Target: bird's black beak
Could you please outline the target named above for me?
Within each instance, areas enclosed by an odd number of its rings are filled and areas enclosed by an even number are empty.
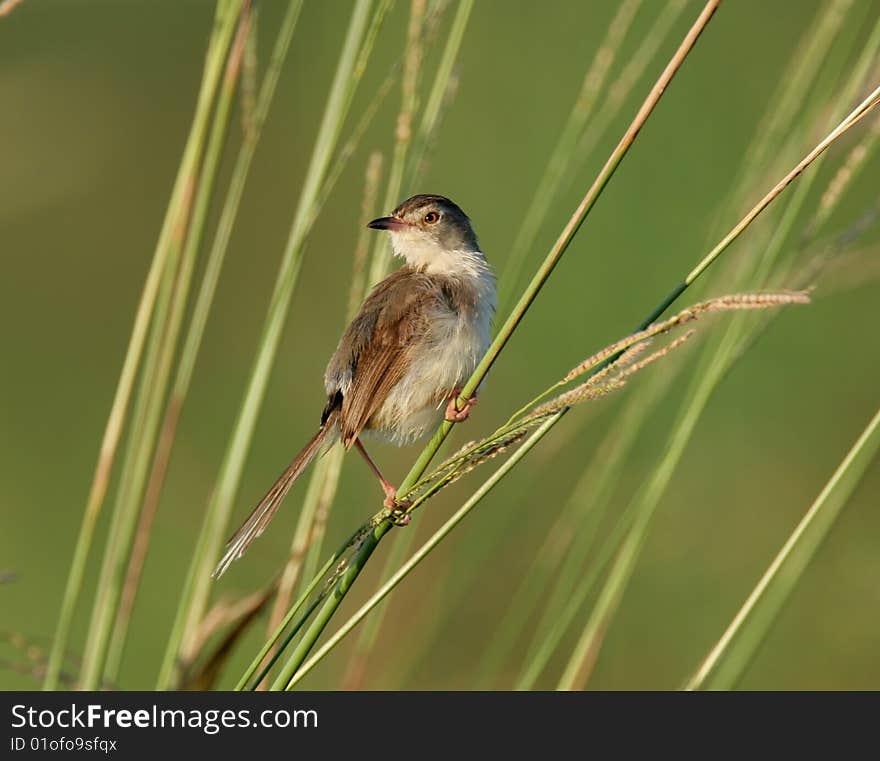
[[[400,230],[407,226],[407,223],[400,219],[392,216],[375,219],[368,223],[369,228],[381,230]]]

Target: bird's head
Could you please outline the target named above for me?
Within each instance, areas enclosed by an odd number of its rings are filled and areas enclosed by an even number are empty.
[[[376,219],[370,222],[368,226],[374,229],[390,231],[393,253],[403,258],[414,268],[444,274],[454,274],[464,266],[468,266],[475,256],[482,258],[477,240],[469,219],[459,206],[447,198],[437,195],[417,195],[408,199],[395,208],[390,216]]]

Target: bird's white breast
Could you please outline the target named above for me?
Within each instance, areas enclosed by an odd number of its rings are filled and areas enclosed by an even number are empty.
[[[439,301],[429,321],[430,329],[404,377],[391,391],[375,417],[376,434],[398,445],[413,441],[435,428],[441,420],[449,398],[454,390],[463,386],[472,373],[490,345],[490,324],[495,304],[495,287],[493,278],[481,254],[480,266],[472,273],[468,272],[461,285],[475,288],[476,310],[456,310]]]

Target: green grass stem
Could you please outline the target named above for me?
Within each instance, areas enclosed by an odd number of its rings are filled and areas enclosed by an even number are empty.
[[[624,0],[619,5],[586,71],[578,94],[540,178],[529,206],[524,214],[506,262],[498,297],[498,310],[505,310],[518,285],[527,254],[532,250],[541,227],[554,203],[557,191],[570,166],[571,157],[588,122],[594,114],[596,105],[621,44],[631,26],[642,0]],[[655,34],[648,34],[645,38],[653,38]]]
[[[650,520],[672,477],[685,448],[712,393],[738,353],[738,346],[747,334],[745,321],[734,319],[715,350],[698,371],[678,420],[674,425],[660,462],[646,483],[633,499],[637,504],[636,517],[605,583],[594,608],[571,655],[558,684],[559,689],[577,689],[585,684],[597,657],[601,642],[625,590],[645,541]],[[868,114],[880,101],[880,86],[874,90],[780,181],[763,198],[719,243],[684,280],[691,284],[787,186],[808,166],[818,159],[831,144]],[[805,196],[805,190],[797,192],[766,248],[756,262],[752,276],[759,284],[766,278],[791,230]],[[863,66],[857,66],[855,74],[838,99],[838,107],[849,100],[865,73]],[[861,60],[873,57],[874,51],[865,50]]]
[[[231,175],[212,245],[208,254],[203,276],[182,350],[162,425],[137,535],[138,542],[128,569],[126,584],[129,610],[125,617],[129,615],[146,555],[153,517],[157,511],[179,421],[188,392],[233,229],[251,165],[302,6],[302,0],[293,0],[289,5],[281,24],[262,84],[247,119],[242,141]]]
[[[702,274],[758,216],[801,172],[835,140],[859,122],[878,101],[879,90],[869,95],[827,138],[768,192],[701,262],[682,283],[669,294],[641,325],[645,327],[655,321],[658,315]],[[326,601],[320,613],[320,618],[313,622],[307,635],[309,641],[300,641],[285,670],[291,676],[297,672],[296,660],[306,655],[347,590],[383,536],[391,527],[386,519],[374,529],[374,540],[357,563],[353,563],[345,580],[345,587],[340,583],[336,595]],[[653,500],[671,475],[669,463],[657,470],[657,475],[646,487],[649,500]],[[546,420],[539,430],[532,434],[522,446],[531,446],[557,423],[567,410],[563,409]],[[633,527],[628,538],[640,535],[640,523],[645,523],[645,511],[636,511]],[[676,437],[671,443],[669,462],[675,461],[686,439]],[[569,688],[567,680],[574,680],[576,676],[567,669],[559,688]],[[578,649],[575,654],[581,663],[585,659],[586,653]],[[692,409],[702,409],[702,400],[697,398]],[[693,421],[686,421],[685,430],[696,422],[697,413]],[[594,638],[600,633],[595,629],[589,633]],[[625,542],[621,555],[629,550]],[[278,687],[281,678],[273,686]],[[612,568],[612,578],[616,571]],[[605,594],[610,585],[606,585]]]
[[[719,5],[720,0],[709,0],[651,91],[633,121],[567,224],[539,270],[490,347],[463,390],[460,401],[470,398],[534,300],[634,141],[667,87]],[[314,621],[295,648],[273,688],[284,687],[297,671],[334,612],[381,539],[393,526],[386,518],[373,528],[332,595],[325,602]],[[425,448],[398,491],[399,496],[405,496],[421,477],[451,429],[452,423],[444,422]],[[550,418],[554,423],[563,415],[564,411]]]
[[[403,68],[401,107],[397,119],[394,146],[383,204],[383,209],[393,208],[398,202],[405,172],[408,152],[412,140],[413,124],[418,104],[418,84],[423,55],[426,0],[411,0],[411,6]],[[382,236],[378,236],[374,246],[368,278],[368,285],[374,285],[386,276],[390,262],[390,244]]]
[[[103,603],[96,611],[100,625],[90,632],[86,654],[96,653],[98,667],[103,659],[105,679],[116,683],[128,630],[129,615],[120,615],[123,589],[135,542],[135,534],[162,418],[162,412],[191,286],[191,282],[203,236],[207,214],[215,188],[215,179],[226,141],[241,70],[244,48],[248,34],[249,14],[243,13],[237,36],[232,46],[220,90],[195,195],[191,217],[176,279],[166,325],[157,347],[158,353],[155,373],[144,372],[145,414],[142,426],[134,426],[130,443],[136,443],[130,470],[124,467],[121,474],[117,507],[120,518],[119,532],[112,535],[106,551],[107,573],[100,574],[98,599]],[[102,600],[102,586],[106,594]]]
[[[253,432],[280,341],[285,320],[301,265],[303,247],[314,202],[318,195],[344,120],[352,71],[369,16],[372,0],[356,0],[305,179],[271,299],[263,332],[246,391],[207,512],[190,567],[185,580],[178,609],[166,649],[157,683],[158,689],[167,689],[175,683],[180,662],[192,656],[190,651],[198,624],[204,614],[210,593],[211,573],[222,546]]]
[[[317,652],[297,670],[293,671],[290,665],[296,660],[292,658],[274,686],[290,690],[303,678],[428,555],[532,448],[551,425],[548,420],[536,430],[535,435],[522,444],[436,532],[405,562]],[[366,550],[362,549],[358,554],[361,567],[369,557],[381,537],[383,523],[376,530],[372,536],[379,536]],[[312,643],[320,632],[317,620],[313,625]],[[325,606],[330,609],[332,600],[328,600]],[[301,649],[307,651],[307,647],[301,642]]]
[[[594,539],[612,501],[612,497],[625,464],[641,430],[641,424],[650,409],[663,394],[674,372],[668,369],[645,382],[639,392],[631,397],[625,409],[597,449],[589,465],[585,468],[547,533],[544,541],[530,563],[506,610],[480,665],[480,679],[486,687],[510,655],[517,640],[540,602],[545,602],[525,659],[533,662],[540,643],[550,639],[553,628],[558,628],[563,617],[561,613],[584,577],[583,568],[593,549]]]
[[[278,642],[293,619],[320,583],[324,576],[331,570],[333,563],[340,559],[359,534],[355,533],[350,536],[328,559],[312,580],[306,587],[278,625],[272,637],[268,639],[234,688],[237,691],[243,690],[256,672],[260,665],[269,654],[273,647]],[[253,689],[260,683],[277,657],[277,655],[264,667],[264,671],[253,684]],[[307,614],[296,627],[297,631],[308,616]]]
[[[726,630],[685,686],[687,690],[705,689],[724,690],[735,687],[802,576],[880,449],[880,408],[875,414],[771,563]]]
[[[43,689],[56,690],[64,653],[67,649],[72,621],[82,590],[86,567],[97,523],[109,483],[114,459],[125,422],[125,418],[153,315],[160,284],[174,254],[173,248],[180,245],[179,235],[181,226],[188,217],[195,177],[207,134],[215,94],[219,85],[227,50],[232,38],[241,2],[218,4],[214,30],[206,58],[204,73],[191,126],[160,234],[137,310],[122,369],[102,441],[98,461],[89,494],[62,600],[58,622],[47,665]]]

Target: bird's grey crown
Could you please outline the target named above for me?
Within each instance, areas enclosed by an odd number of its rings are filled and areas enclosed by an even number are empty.
[[[434,208],[444,211],[455,217],[470,221],[468,217],[460,207],[448,198],[441,195],[429,194],[418,194],[409,198],[396,207],[392,213],[393,216],[402,218],[416,211],[423,209],[427,211]]]
[[[392,217],[408,221],[420,220],[427,213],[433,211],[441,213],[441,223],[431,231],[448,249],[460,248],[475,251],[480,249],[468,215],[455,203],[445,196],[433,194],[417,194],[404,201],[393,210]]]

